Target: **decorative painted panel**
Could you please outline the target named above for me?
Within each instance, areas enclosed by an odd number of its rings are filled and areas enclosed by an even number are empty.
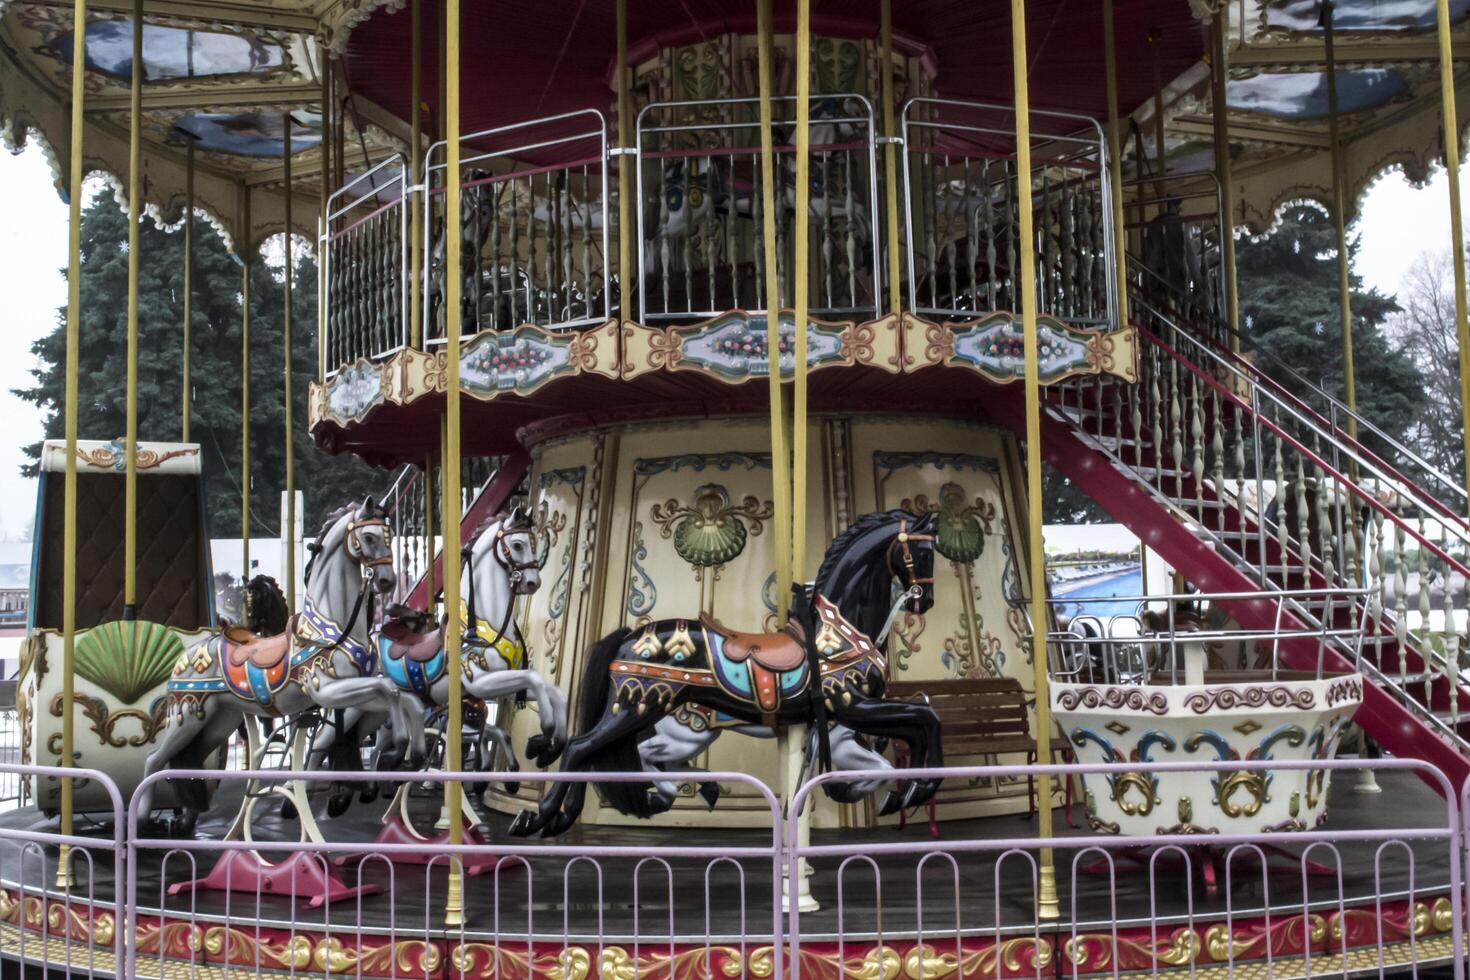
[[[976,320],[954,323],[933,323],[905,313],[903,318],[905,365],[910,370],[929,365],[963,366],[998,384],[1024,379],[1024,335],[1020,315],[999,311]],[[1042,315],[1038,319],[1039,364],[1041,384],[1053,384],[1077,375],[1109,373],[1135,383],[1137,350],[1136,333],[1131,326],[1108,333],[1078,329],[1056,318]]]
[[[733,311],[691,326],[659,328],[629,323],[624,326],[624,378],[631,378],[655,370],[700,370],[733,384],[770,376],[767,316]],[[867,323],[810,321],[807,362],[810,370],[836,366],[873,365],[892,371],[898,370],[898,319],[892,316]],[[790,312],[781,313],[779,349],[782,377],[794,376],[795,320]]]

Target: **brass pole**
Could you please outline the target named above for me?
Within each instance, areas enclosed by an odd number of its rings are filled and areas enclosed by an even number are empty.
[[[445,767],[451,774],[459,771],[462,733],[462,624],[457,605],[460,589],[461,514],[460,467],[460,406],[461,262],[461,242],[458,234],[445,235],[446,410],[446,440],[443,466],[444,546],[443,581],[447,615],[445,637],[449,676],[448,719],[444,750]],[[460,130],[460,0],[445,0],[445,99],[446,161],[445,228],[461,228]],[[445,925],[456,926],[463,924],[463,865],[456,855],[450,868],[445,914]],[[462,841],[462,785],[452,780],[445,785],[450,844],[458,846]]]
[[[1437,32],[1439,44],[1442,111],[1442,131],[1447,177],[1449,186],[1452,258],[1454,276],[1455,318],[1457,331],[1461,388],[1462,429],[1466,459],[1470,461],[1470,326],[1467,322],[1465,251],[1459,179],[1459,132],[1457,120],[1451,29],[1448,0],[1437,0]],[[1466,467],[1466,487],[1470,491],[1470,465]]]
[[[1127,282],[1126,219],[1124,211],[1121,162],[1123,150],[1117,80],[1115,34],[1114,0],[1103,0],[1104,49],[1108,119],[1106,129],[1109,157],[1109,176],[1113,215],[1115,255],[1116,300],[1119,326],[1129,323]]]
[[[896,316],[902,313],[898,194],[899,176],[896,148],[894,142],[885,142],[884,148],[886,211],[886,239],[889,300],[889,311]],[[884,134],[890,141],[898,136],[895,120],[895,101],[893,81],[892,16],[892,0],[880,0],[880,31],[881,89]]]
[[[248,583],[250,576],[250,422],[249,418],[250,404],[249,384],[250,380],[250,272],[251,192],[249,185],[243,185],[242,223],[236,237],[239,247],[242,266],[242,294],[241,433],[241,508],[243,584]]]
[[[793,580],[791,568],[791,465],[787,447],[780,358],[780,286],[777,261],[776,186],[777,179],[773,145],[773,63],[772,0],[757,0],[758,64],[758,82],[760,105],[762,224],[765,278],[768,357],[768,386],[772,471],[775,564],[778,622],[784,622],[789,608],[789,593],[786,584]]]
[[[810,152],[810,22],[811,0],[797,0],[795,47],[796,97],[795,141],[796,173],[793,264],[794,371],[792,453],[792,573],[794,581],[800,583],[805,579],[806,512],[808,437],[807,373],[808,341]]]
[[[142,190],[141,167],[141,97],[143,70],[143,0],[133,0],[131,30],[132,37],[129,118],[128,235],[126,321],[126,372],[124,568],[123,620],[134,621],[137,615],[137,455],[138,391],[138,307],[141,200]]]
[[[284,479],[286,498],[285,518],[286,556],[285,566],[287,607],[293,614],[296,610],[296,510],[294,470],[293,374],[292,365],[293,354],[292,313],[293,292],[292,209],[293,184],[292,175],[292,117],[289,111],[283,114],[284,243],[283,310],[282,322],[284,357]]]
[[[422,180],[422,0],[410,0],[411,50],[411,103],[410,122],[411,136],[410,165],[411,183],[417,187]],[[418,246],[422,238],[422,208],[419,194],[412,194],[408,203],[410,211],[410,346],[414,349],[422,349],[421,266],[422,257]]]
[[[1012,0],[1012,46],[1017,142],[1017,207],[1019,218],[1019,258],[1024,339],[1027,478],[1028,561],[1033,632],[1032,649],[1035,688],[1037,757],[1044,765],[1050,762],[1051,719],[1048,682],[1046,582],[1044,564],[1040,396],[1029,114],[1028,58],[1026,37],[1025,0]],[[1045,919],[1059,918],[1052,848],[1042,849],[1039,876],[1038,917]],[[1048,774],[1037,775],[1039,837],[1052,837],[1052,780]]]
[[[191,404],[191,344],[192,308],[193,232],[194,183],[194,140],[190,138],[186,147],[185,210],[183,248],[183,326],[182,355],[182,410],[181,441],[187,444],[190,440]]]
[[[76,508],[77,504],[77,441],[79,376],[81,207],[84,175],[83,150],[85,79],[85,43],[73,43],[71,81],[68,267],[64,400],[65,469],[63,503],[62,596],[62,747],[59,765],[69,768],[73,765],[74,739],[74,663],[76,612],[77,556]],[[61,781],[60,832],[67,836],[73,833],[73,780],[69,777]],[[87,20],[86,0],[74,0],[73,39],[84,39]],[[56,885],[65,888],[72,883],[68,848],[62,847],[58,861]]]
[[[1226,319],[1231,331],[1230,343],[1232,351],[1240,351],[1240,327],[1235,237],[1233,228],[1234,198],[1228,115],[1228,9],[1223,6],[1215,16],[1213,30],[1214,53],[1212,78],[1213,88],[1213,118],[1216,174],[1220,185],[1221,226],[1219,230],[1223,261],[1226,297]]]
[[[320,49],[321,114],[321,135],[318,147],[320,174],[317,269],[318,287],[318,384],[325,384],[328,353],[327,337],[328,299],[328,250],[327,243],[330,233],[328,217],[328,205],[330,194],[331,157],[330,98],[330,66],[324,49]]]
[[[1333,215],[1336,234],[1340,320],[1342,328],[1344,400],[1349,410],[1346,429],[1353,439],[1357,438],[1356,409],[1356,393],[1349,257],[1346,225],[1348,204],[1344,155],[1341,138],[1335,60],[1334,0],[1323,0],[1321,17],[1325,33],[1325,41],[1330,153],[1333,181]]]
[[[631,238],[633,221],[631,209],[633,193],[631,166],[636,166],[637,157],[620,155],[618,159],[619,285],[619,320],[624,321],[631,320],[633,275]],[[616,11],[618,145],[625,152],[632,143],[632,105],[630,95],[630,67],[628,63],[627,0],[617,0]]]

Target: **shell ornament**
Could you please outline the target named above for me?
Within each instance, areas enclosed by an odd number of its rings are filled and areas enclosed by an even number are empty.
[[[742,554],[750,533],[760,534],[765,521],[773,516],[773,502],[763,502],[753,495],[747,495],[737,504],[732,504],[728,489],[718,484],[705,484],[695,490],[693,503],[687,506],[672,498],[663,503],[653,505],[649,514],[665,539],[672,538],[675,551],[684,561],[697,568],[713,567],[725,564]],[[742,518],[750,521],[751,527],[747,528]]]

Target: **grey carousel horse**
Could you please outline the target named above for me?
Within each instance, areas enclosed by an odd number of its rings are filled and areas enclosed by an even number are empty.
[[[544,768],[555,761],[566,741],[567,705],[564,693],[526,665],[526,646],[512,615],[516,598],[534,593],[541,585],[534,527],[524,509],[491,517],[475,531],[462,556],[467,567],[461,579],[461,604],[458,612],[464,625],[462,696],[491,703],[513,696],[533,698],[540,714],[541,733],[528,742],[526,753]],[[449,701],[448,658],[444,648],[443,627],[431,625],[428,615],[397,607],[395,616],[375,638],[381,674],[403,695],[426,706],[443,708]],[[487,758],[486,742],[496,741],[512,771],[515,763],[506,733],[487,719],[482,731],[481,759]],[[334,727],[322,726],[313,745],[312,764],[320,764],[332,748],[338,734]],[[362,707],[346,711],[342,729],[349,732],[382,720],[368,717]]]
[[[167,686],[167,727],[145,763],[145,777],[169,767],[198,768],[250,717],[298,719],[309,711],[347,709],[381,713],[393,720],[393,746],[379,756],[380,768],[391,768],[405,761],[414,768],[424,756],[424,723],[417,704],[376,671],[376,655],[368,633],[370,594],[387,595],[396,585],[386,514],[370,496],[330,514],[305,578],[306,597],[303,610],[279,636],[261,637],[235,626],[208,637],[181,655]],[[204,803],[202,787],[179,787],[183,805],[174,831],[188,834]],[[151,790],[145,790],[141,812],[150,811]]]

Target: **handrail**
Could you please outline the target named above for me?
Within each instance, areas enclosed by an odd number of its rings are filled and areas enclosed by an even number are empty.
[[[1463,501],[1467,499],[1467,491],[1459,483],[1422,458],[1416,451],[1400,442],[1360,413],[1351,409],[1329,392],[1266,350],[1258,348],[1254,351],[1291,376],[1292,380],[1324,399],[1335,410],[1349,416],[1422,469]],[[1314,416],[1318,422],[1329,427],[1341,440],[1353,444],[1358,451],[1375,459],[1379,465],[1392,471],[1396,479],[1407,488],[1416,488],[1418,484],[1312,407],[1248,359],[1222,348],[1219,353],[1226,356],[1257,383],[1273,389],[1296,404],[1297,408]],[[1178,308],[1160,309],[1150,296],[1141,295],[1137,298],[1160,318],[1189,322]],[[1427,496],[1424,502],[1433,509],[1467,527],[1466,518],[1433,496]],[[1174,287],[1145,266],[1134,256],[1129,255],[1130,267],[1151,277],[1167,290],[1174,291]],[[1216,324],[1222,333],[1244,340],[1249,339],[1222,321]]]
[[[1233,405],[1237,411],[1253,412],[1256,423],[1270,430],[1282,441],[1361,501],[1418,542],[1419,546],[1444,561],[1449,567],[1470,579],[1470,569],[1415,529],[1386,505],[1290,434],[1278,424],[1260,413],[1255,412],[1230,389],[1146,328],[1135,325],[1141,335],[1218,394],[1223,401]],[[1293,410],[1268,390],[1266,394],[1288,411]],[[1195,344],[1200,343],[1181,331],[1177,331]],[[1227,363],[1216,355],[1216,360],[1228,367]]]

